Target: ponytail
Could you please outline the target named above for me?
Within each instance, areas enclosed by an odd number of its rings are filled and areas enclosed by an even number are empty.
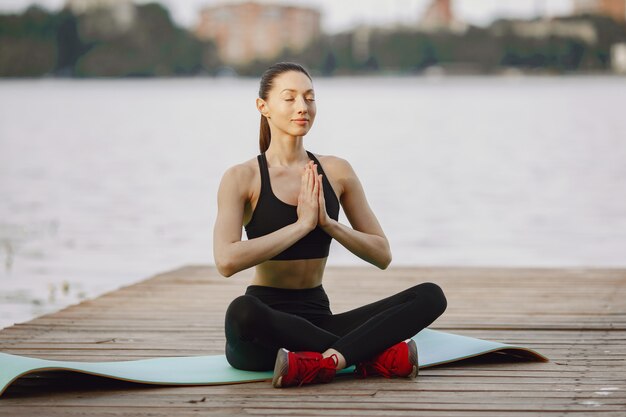
[[[271,141],[271,133],[269,125],[267,119],[264,115],[261,115],[260,127],[260,131],[259,142],[260,152],[263,153],[268,149]]]

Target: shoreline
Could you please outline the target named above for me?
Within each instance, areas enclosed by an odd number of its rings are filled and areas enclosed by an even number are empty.
[[[139,284],[148,279],[144,277],[123,282],[119,282],[112,286],[91,291],[87,289],[79,298],[69,296],[56,298],[52,304],[43,301],[39,298],[28,297],[28,294],[24,294],[21,300],[7,296],[7,291],[0,291],[0,299],[5,301],[0,308],[0,331],[12,326],[26,323],[44,316],[62,311],[67,308],[78,305],[84,302],[92,301],[104,295],[115,292],[123,288]],[[326,268],[332,274],[357,270],[362,270],[368,273],[375,271],[383,277],[387,274],[392,275],[397,272],[407,272],[419,270],[428,271],[444,270],[449,271],[457,271],[462,274],[472,271],[479,270],[490,272],[496,272],[504,270],[517,271],[530,271],[538,273],[561,271],[571,274],[585,274],[591,272],[613,272],[618,273],[626,271],[626,265],[616,266],[577,266],[573,265],[565,266],[517,266],[495,265],[462,265],[410,264],[392,265],[386,270],[378,270],[374,267],[363,264],[332,264],[328,263]],[[218,277],[225,280],[235,280],[244,287],[248,282],[250,270],[243,271],[228,278]],[[201,266],[192,264],[173,268],[170,270],[176,270],[187,267],[196,267]],[[201,267],[215,269],[214,264],[206,264]],[[17,300],[17,303],[9,303]]]

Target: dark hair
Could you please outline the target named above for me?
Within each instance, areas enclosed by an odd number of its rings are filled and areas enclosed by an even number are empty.
[[[259,98],[267,100],[269,92],[272,87],[274,79],[281,74],[290,71],[297,71],[303,73],[312,81],[311,77],[305,68],[299,64],[291,62],[278,62],[267,68],[260,78]],[[267,120],[265,116],[261,115],[260,129],[259,144],[261,153],[265,152],[269,147],[271,140],[271,131]]]

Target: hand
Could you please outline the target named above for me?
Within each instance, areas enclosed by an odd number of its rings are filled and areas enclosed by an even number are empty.
[[[306,166],[302,175],[301,185],[297,208],[298,222],[300,222],[306,226],[308,230],[312,230],[316,227],[318,222],[319,204],[318,200],[319,198],[319,184],[316,178],[317,167],[311,160]]]
[[[316,180],[318,184],[318,204],[319,208],[318,213],[318,225],[323,229],[328,226],[331,220],[327,213],[326,209],[324,191],[323,187],[322,174],[318,174],[320,175],[316,175]]]

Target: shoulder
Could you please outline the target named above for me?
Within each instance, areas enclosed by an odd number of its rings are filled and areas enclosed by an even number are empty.
[[[345,159],[337,156],[331,155],[322,155],[314,154],[324,169],[329,175],[334,174],[337,176],[342,177],[346,175],[354,175],[354,171],[350,163]]]
[[[257,158],[255,157],[246,161],[227,168],[222,177],[220,187],[222,189],[226,189],[230,191],[238,191],[238,193],[246,195],[249,194],[250,189],[250,185],[256,181],[259,181],[259,172]]]
[[[322,155],[314,154],[321,164],[323,169],[336,192],[336,194],[340,199],[347,192],[349,192],[355,188],[360,182],[354,170],[351,165],[346,159],[332,155]]]
[[[327,175],[343,185],[348,181],[348,182],[356,178],[356,174],[351,164],[346,159],[332,155],[322,155],[314,154],[319,161]]]
[[[224,181],[232,181],[243,182],[248,181],[253,179],[258,172],[258,167],[257,158],[256,157],[230,167],[224,172],[222,179]]]

